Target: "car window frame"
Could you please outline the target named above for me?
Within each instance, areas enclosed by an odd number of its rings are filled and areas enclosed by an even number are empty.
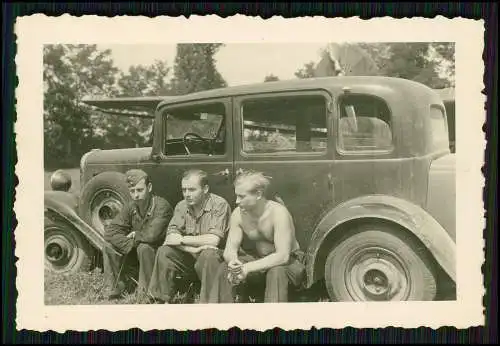
[[[350,91],[349,93],[338,95],[335,100],[335,131],[336,135],[335,142],[335,151],[338,158],[342,159],[346,159],[364,157],[375,157],[379,156],[384,157],[391,157],[396,151],[397,142],[396,138],[394,110],[389,102],[381,96],[367,92],[354,92]],[[363,96],[376,99],[384,103],[389,111],[389,116],[390,120],[388,124],[391,132],[391,149],[366,150],[346,150],[341,147],[340,138],[341,140],[340,125],[342,102],[344,98],[353,96]]]
[[[234,147],[234,152],[240,159],[249,160],[257,160],[268,159],[272,161],[287,160],[316,160],[331,159],[334,145],[332,137],[333,133],[332,108],[333,97],[327,89],[315,88],[314,89],[298,90],[288,90],[248,94],[235,96],[233,100],[234,126],[233,133],[235,134]],[[244,102],[248,100],[255,100],[260,98],[265,99],[280,97],[295,97],[298,96],[322,96],[325,100],[325,124],[327,129],[326,138],[327,145],[324,151],[318,152],[295,152],[257,153],[245,152],[243,146],[244,136],[243,117],[241,109]]]
[[[448,115],[446,109],[444,105],[434,104],[430,104],[428,109],[429,113],[428,121],[429,125],[429,146],[431,152],[442,150],[445,148],[450,148],[450,139],[449,130]],[[432,112],[433,109],[439,110],[441,115],[442,120],[444,125],[444,132],[447,138],[447,142],[442,141],[437,143],[435,141],[434,129],[433,125]]]
[[[233,146],[232,142],[233,134],[232,114],[233,110],[232,103],[232,98],[228,96],[222,96],[220,97],[194,100],[183,102],[167,104],[161,107],[158,111],[158,119],[161,119],[161,129],[160,146],[159,150],[163,159],[180,160],[186,160],[190,161],[198,159],[219,161],[224,160],[232,161],[233,155]],[[204,104],[213,104],[215,103],[219,103],[223,105],[225,110],[225,153],[221,155],[209,155],[196,153],[192,154],[168,155],[166,152],[166,127],[167,123],[164,113],[173,110],[187,107],[200,106]]]

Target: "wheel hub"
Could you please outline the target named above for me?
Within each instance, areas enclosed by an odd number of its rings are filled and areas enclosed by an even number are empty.
[[[72,253],[71,246],[65,238],[61,236],[52,236],[46,243],[45,248],[46,258],[52,263],[56,265],[60,265],[68,262],[71,257]]]
[[[356,300],[371,300],[376,301],[399,300],[403,299],[407,295],[409,285],[407,273],[397,259],[397,257],[383,249],[365,249],[352,259],[351,264],[348,268],[346,282],[349,290]]]
[[[119,197],[114,192],[107,190],[103,190],[105,191],[98,192],[94,198],[93,203],[91,203],[92,213],[92,222],[94,226],[103,234],[105,226],[109,224],[119,213],[123,206],[121,201]]]

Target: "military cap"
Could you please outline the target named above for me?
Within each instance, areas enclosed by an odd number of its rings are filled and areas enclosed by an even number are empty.
[[[129,170],[125,173],[126,179],[127,184],[131,187],[136,185],[143,179],[149,178],[148,177],[147,173],[140,169],[132,169],[130,170]]]

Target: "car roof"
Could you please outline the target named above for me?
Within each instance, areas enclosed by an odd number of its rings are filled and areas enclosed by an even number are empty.
[[[257,83],[220,88],[196,92],[184,95],[177,96],[165,99],[158,104],[158,107],[179,103],[207,99],[223,97],[232,97],[260,93],[287,91],[291,91],[322,89],[328,90],[339,89],[343,87],[353,87],[357,85],[367,85],[380,86],[380,85],[403,92],[417,89],[421,92],[432,92],[432,89],[422,84],[407,79],[382,76],[337,76],[335,77],[324,77],[300,79],[295,79],[279,81]]]

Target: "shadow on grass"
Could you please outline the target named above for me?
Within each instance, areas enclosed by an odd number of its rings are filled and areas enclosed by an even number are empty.
[[[138,301],[136,292],[125,293],[123,298],[112,300],[107,299],[107,289],[104,284],[104,276],[101,268],[98,267],[90,272],[83,272],[71,274],[58,274],[45,269],[45,275],[44,288],[45,296],[44,300],[46,305],[88,305],[127,304],[142,304]],[[190,284],[185,291],[178,292],[172,300],[171,304],[194,304],[198,302],[199,298],[196,284]],[[324,302],[329,301],[325,294],[323,286],[320,284],[315,286],[292,301],[305,302]],[[260,299],[256,299],[250,298],[250,302],[260,302]]]

